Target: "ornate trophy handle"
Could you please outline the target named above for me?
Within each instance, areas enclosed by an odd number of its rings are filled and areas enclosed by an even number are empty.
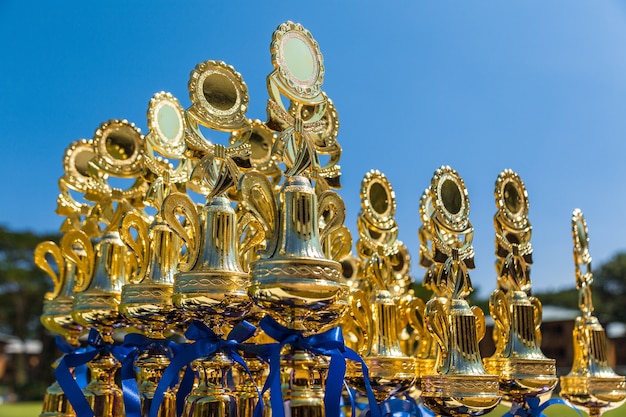
[[[180,271],[187,272],[193,267],[197,259],[199,253],[200,247],[201,232],[199,216],[195,206],[191,199],[185,194],[177,193],[173,193],[164,199],[162,212],[164,220],[168,225],[184,242],[187,247],[188,257],[186,262],[181,262],[179,266]],[[184,226],[176,216],[180,213],[186,217],[186,226]]]
[[[371,310],[369,302],[364,291],[360,290],[353,290],[350,294],[349,301],[350,305],[349,314],[356,325],[355,331],[357,339],[358,352],[363,355],[370,351],[372,341],[371,338],[372,328],[373,324],[371,318]]]
[[[271,185],[268,180],[263,174],[256,172],[251,172],[245,174],[241,179],[240,186],[242,197],[242,203],[247,211],[251,213],[258,223],[262,225],[265,237],[270,239],[267,243],[265,253],[270,255],[276,249],[278,234],[273,232],[276,226],[278,211],[276,200]]]
[[[540,327],[542,322],[542,305],[539,299],[532,296],[528,298],[534,309],[534,315],[535,333],[537,347],[541,345],[542,338],[541,331]]]
[[[435,298],[429,301],[426,306],[426,325],[435,340],[439,346],[441,355],[437,355],[436,368],[440,369],[447,361],[450,336],[450,323],[444,304],[439,299]],[[439,363],[442,359],[444,363]]]
[[[477,306],[471,306],[471,310],[476,319],[476,333],[477,341],[480,342],[484,338],[486,331],[486,325],[484,312]]]
[[[350,255],[352,247],[352,237],[350,231],[345,225],[342,225],[329,234],[326,239],[322,241],[322,246],[325,256],[329,259],[340,262]]]
[[[504,349],[509,339],[510,328],[511,324],[511,315],[509,303],[504,292],[501,290],[496,289],[490,296],[489,305],[490,314],[493,318],[496,326],[493,333],[494,342],[496,346],[496,352],[502,352]]]
[[[141,216],[135,212],[127,212],[124,216],[119,229],[120,238],[136,257],[139,268],[129,279],[129,283],[136,284],[142,282],[146,276],[150,255],[149,235],[147,225]],[[131,228],[135,228],[138,238],[134,239],[131,233]]]
[[[344,202],[337,193],[329,190],[320,193],[318,200],[318,212],[321,225],[319,237],[320,241],[325,241],[328,236],[343,225],[346,211]]]
[[[410,301],[404,305],[404,312],[406,319],[410,326],[414,329],[421,339],[428,336],[428,334],[425,323],[426,319],[425,315],[426,309],[426,305],[422,299],[417,297],[413,297]]]
[[[242,262],[243,269],[247,271],[251,261],[255,255],[254,251],[264,242],[265,235],[259,231],[263,230],[263,226],[251,212],[245,211],[241,211],[237,221],[237,235],[242,237],[241,238],[238,251],[239,258]]]
[[[75,281],[74,292],[81,292],[86,290],[89,286],[93,277],[93,273],[95,258],[95,254],[93,245],[86,234],[79,230],[70,230],[61,238],[61,250],[64,256],[76,265],[77,271]],[[81,256],[75,249],[74,245],[79,245],[85,252],[86,256]]]
[[[34,252],[34,263],[49,276],[53,282],[53,290],[44,295],[45,299],[52,300],[59,296],[65,280],[65,261],[61,250],[55,242],[51,241],[46,241],[38,244]],[[48,254],[52,256],[57,266],[58,274],[52,269],[46,256]]]

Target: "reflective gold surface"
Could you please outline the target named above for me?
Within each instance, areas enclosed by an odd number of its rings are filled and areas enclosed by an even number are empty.
[[[577,287],[579,291],[579,307],[581,311],[581,316],[577,317],[573,333],[574,351],[574,360],[570,373],[560,378],[561,384],[561,395],[576,405],[587,408],[590,416],[599,416],[605,411],[618,407],[626,401],[626,378],[615,373],[609,364],[607,355],[608,343],[604,329],[597,318],[593,316],[593,305],[591,293],[591,285],[593,281],[587,224],[581,210],[575,209],[572,218],[572,231],[574,242],[574,255]]]
[[[428,285],[436,288],[435,294],[426,305],[425,318],[427,329],[438,346],[435,359],[436,373],[424,373],[420,380],[423,404],[439,415],[449,415],[476,416],[485,414],[494,409],[500,401],[498,389],[498,375],[485,372],[478,348],[478,343],[484,335],[485,329],[484,313],[477,307],[470,308],[465,299],[472,290],[468,270],[474,267],[473,258],[474,254],[472,245],[473,229],[469,220],[469,199],[464,183],[458,173],[449,167],[441,167],[434,173],[429,191],[429,200],[423,200],[425,212],[422,217],[426,219],[430,230],[422,232],[424,242],[433,241],[431,280]]]
[[[490,311],[495,323],[493,336],[496,347],[494,355],[484,360],[485,366],[488,371],[499,375],[500,389],[504,399],[515,402],[526,407],[528,397],[539,397],[542,402],[550,398],[551,393],[558,383],[555,360],[546,358],[540,349],[541,339],[540,329],[542,308],[539,300],[531,295],[530,266],[532,262],[532,247],[530,243],[532,228],[528,218],[528,198],[524,183],[516,173],[510,170],[504,170],[498,177],[495,188],[496,205],[498,209],[494,218],[496,233],[496,267],[498,274],[498,288],[492,294],[490,300]]]

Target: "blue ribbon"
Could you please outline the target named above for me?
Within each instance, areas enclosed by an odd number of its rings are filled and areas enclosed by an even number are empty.
[[[87,347],[77,347],[73,346],[67,342],[64,338],[60,336],[56,336],[55,341],[57,348],[65,355],[74,353],[79,354],[83,353],[87,351]],[[78,385],[81,390],[85,388],[88,382],[87,373],[88,369],[86,365],[82,364],[74,368],[74,377]]]
[[[374,409],[379,412],[372,417],[380,417],[380,413],[371,389],[367,367],[358,354],[345,346],[341,330],[338,326],[323,333],[305,337],[301,332],[284,327],[269,316],[265,316],[260,323],[260,327],[271,337],[279,343],[268,346],[270,355],[269,354],[270,371],[262,392],[270,388],[270,403],[274,417],[284,417],[284,404],[281,387],[280,372],[280,355],[282,348],[286,345],[306,350],[312,353],[331,357],[326,382],[326,388],[324,397],[325,415],[330,416],[339,416],[342,387],[345,375],[346,367],[345,358],[361,363],[370,404],[376,405]]]
[[[127,353],[127,349],[115,346],[104,342],[101,335],[96,329],[92,328],[89,333],[88,342],[88,347],[81,352],[77,352],[67,354],[63,357],[54,372],[54,374],[58,382],[76,413],[77,417],[94,417],[94,413],[86,399],[81,389],[76,380],[72,375],[70,368],[74,368],[82,366],[89,362],[101,353],[112,353],[118,360],[123,361]]]
[[[186,338],[195,342],[181,345],[163,374],[154,394],[149,415],[151,417],[157,417],[160,406],[167,388],[177,383],[182,368],[188,367],[177,394],[177,413],[181,415],[184,399],[191,390],[193,382],[190,363],[197,359],[219,351],[223,352],[249,372],[246,363],[237,351],[242,349],[242,343],[254,334],[256,327],[245,321],[234,327],[225,340],[220,338],[206,325],[198,321],[193,321],[185,333]]]
[[[122,362],[121,375],[125,412],[127,417],[142,417],[141,406],[141,397],[136,379],[134,362],[139,354],[153,347],[157,347],[162,352],[171,359],[172,355],[172,351],[176,349],[176,343],[170,341],[165,339],[153,339],[137,333],[130,333],[125,336],[123,346],[131,350]]]
[[[528,404],[528,409],[514,402],[510,410],[501,417],[512,417],[516,416],[527,417],[546,417],[543,413],[544,410],[553,405],[561,404],[571,408],[576,411],[578,415],[582,417],[580,411],[569,402],[559,398],[554,398],[547,401],[540,405],[540,401],[539,397],[531,397],[526,399],[526,404]]]

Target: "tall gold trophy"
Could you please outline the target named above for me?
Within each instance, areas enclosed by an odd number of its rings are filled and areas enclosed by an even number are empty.
[[[436,373],[421,376],[422,402],[437,415],[453,416],[476,416],[488,413],[498,405],[500,398],[498,391],[498,375],[485,373],[477,344],[485,332],[484,316],[480,308],[470,307],[465,299],[472,290],[468,270],[474,267],[474,253],[472,243],[473,229],[469,220],[469,201],[465,185],[458,173],[449,167],[440,167],[435,173],[431,182],[430,192],[433,211],[430,221],[433,246],[433,279],[442,296],[433,298],[426,304],[426,322],[428,329],[438,346]]]
[[[74,299],[71,316],[80,325],[98,330],[102,340],[94,341],[99,353],[87,365],[90,370],[90,381],[83,391],[84,397],[95,416],[123,415],[122,391],[115,383],[114,379],[120,362],[106,346],[114,346],[113,331],[126,325],[126,321],[118,310],[122,287],[128,280],[136,265],[119,235],[118,226],[123,214],[133,209],[131,203],[141,204],[146,185],[139,176],[143,155],[143,139],[139,130],[132,124],[124,120],[112,120],[103,124],[97,129],[93,140],[95,155],[88,163],[89,174],[94,180],[94,184],[84,196],[96,203],[86,221],[96,228],[101,224],[105,227],[97,243],[93,244],[86,233],[80,230],[70,230],[62,237],[61,248],[67,259],[73,263],[79,272],[74,288]],[[112,187],[108,182],[109,176],[134,179],[132,185],[123,190]]]
[[[532,228],[528,218],[528,197],[524,183],[516,173],[510,170],[504,170],[497,178],[495,189],[496,203],[498,210],[494,217],[496,232],[496,267],[498,274],[498,287],[490,296],[490,311],[495,323],[493,336],[496,347],[494,355],[484,360],[486,370],[499,376],[500,391],[504,400],[513,402],[527,410],[531,407],[527,399],[535,397],[542,403],[549,398],[558,381],[556,374],[555,360],[546,358],[541,351],[541,304],[538,299],[529,295],[531,289],[530,268],[532,261],[532,248],[530,242]]]
[[[243,135],[251,130],[251,123],[245,116],[248,101],[247,88],[239,73],[223,62],[206,61],[197,65],[191,73],[189,88],[192,105],[185,111],[185,120],[188,126],[185,138],[188,148],[187,154],[194,166],[187,186],[205,197],[205,204],[196,206],[187,194],[171,193],[163,203],[163,215],[165,222],[183,241],[189,258],[180,264],[174,280],[172,301],[178,310],[179,325],[184,328],[194,320],[202,322],[220,339],[224,338],[235,325],[244,319],[252,304],[246,292],[249,282],[249,275],[242,267],[239,258],[238,220],[229,195],[237,198],[236,191],[240,165],[245,166],[248,162],[250,146],[240,142],[228,147],[213,143],[204,136],[201,127],[228,132],[232,135]],[[238,404],[235,394],[227,379],[232,371],[234,363],[227,352],[218,350],[194,360],[191,365],[195,372],[196,380],[192,391],[187,395],[183,412],[185,417],[218,416],[236,416]]]
[[[66,261],[59,246],[53,242],[42,242],[36,248],[34,254],[35,264],[47,273],[53,280],[53,290],[45,295],[43,310],[41,321],[46,328],[64,338],[71,347],[76,348],[80,347],[79,337],[82,332],[83,327],[74,321],[71,316],[73,300],[73,289],[76,270],[73,264]],[[41,417],[72,417],[76,414],[56,380],[46,391]],[[52,256],[58,272],[55,272],[49,262],[47,255]]]
[[[577,317],[573,333],[574,349],[574,360],[571,371],[568,375],[560,377],[561,385],[561,395],[577,406],[584,407],[588,410],[589,416],[600,416],[603,412],[620,406],[626,399],[626,379],[622,376],[617,375],[609,365],[607,355],[608,345],[605,332],[597,318],[593,316],[593,308],[591,286],[593,279],[589,249],[588,229],[582,210],[577,209],[573,211],[572,222],[572,231],[574,243],[574,255],[577,287],[579,291],[579,305],[582,315]]]
[[[336,164],[341,151],[333,137],[336,119],[330,102],[320,89],[324,72],[323,60],[318,45],[308,31],[298,24],[288,22],[280,25],[274,33],[271,46],[272,60],[275,70],[267,77],[270,99],[268,104],[269,126],[280,133],[273,147],[273,157],[284,165],[284,180],[277,192],[274,181],[265,174],[254,172],[244,174],[240,184],[242,203],[245,209],[243,214],[255,219],[264,237],[264,250],[259,253],[260,258],[250,263],[251,284],[248,290],[249,295],[264,312],[299,340],[337,326],[347,308],[347,288],[341,279],[341,266],[337,260],[327,258],[321,244],[329,234],[341,227],[345,214],[343,202],[337,194],[328,188],[339,186],[339,168]],[[327,366],[323,357],[317,357],[310,350],[287,343],[280,357],[280,384],[274,383],[271,390],[273,414],[283,410],[287,416],[324,416],[324,378]],[[320,163],[319,154],[327,154],[331,156],[326,166]],[[281,95],[287,98],[289,105],[284,105]]]
[[[167,344],[165,331],[178,323],[180,319],[172,300],[174,279],[181,256],[180,239],[164,221],[162,213],[162,202],[170,192],[184,186],[188,177],[187,163],[181,159],[185,150],[184,133],[185,127],[183,110],[177,99],[168,93],[161,92],[154,95],[150,101],[148,111],[149,132],[145,137],[145,157],[143,161],[143,176],[150,187],[142,201],[157,210],[151,221],[143,211],[137,210],[125,214],[119,228],[120,237],[137,259],[138,270],[122,288],[119,310],[131,325],[141,329],[147,340],[141,339],[137,342],[138,356],[134,364],[138,369],[137,382],[140,399],[139,407],[143,416],[149,411],[155,390],[173,354]],[[175,391],[166,390],[158,417],[172,417],[176,416]],[[168,160],[156,156],[154,152],[179,161],[175,169]],[[132,335],[126,342],[132,342]]]
[[[358,279],[363,280],[360,291],[351,293],[353,302],[351,309],[352,323],[347,323],[353,334],[358,335],[356,346],[368,367],[370,383],[376,399],[381,402],[409,390],[416,380],[415,358],[406,355],[401,346],[399,337],[402,310],[399,296],[406,276],[394,274],[395,270],[401,269],[409,263],[408,254],[403,249],[403,245],[397,240],[398,228],[394,217],[396,206],[395,195],[385,175],[377,171],[369,171],[361,183],[361,204],[362,210],[358,218],[359,238],[357,249],[362,263],[365,267]],[[349,362],[346,380],[362,393],[366,393],[364,378],[360,366],[353,362]]]

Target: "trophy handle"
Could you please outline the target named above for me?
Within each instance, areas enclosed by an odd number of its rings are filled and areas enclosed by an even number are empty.
[[[70,230],[61,238],[61,250],[64,256],[76,265],[77,271],[75,281],[74,292],[81,292],[86,290],[89,286],[93,277],[93,271],[95,259],[95,255],[93,246],[87,235],[83,232],[79,230]],[[75,244],[79,246],[85,251],[85,256],[81,256],[74,248]]]
[[[414,329],[421,339],[427,336],[427,330],[425,326],[425,316],[426,306],[424,302],[421,298],[417,297],[413,297],[409,302],[405,304],[405,316],[410,326]]]
[[[198,213],[194,204],[188,195],[180,193],[173,193],[164,199],[162,212],[164,220],[168,225],[184,242],[187,247],[188,257],[186,262],[181,262],[179,266],[180,271],[186,272],[190,270],[196,262],[200,248],[201,231]],[[186,219],[186,226],[183,226],[177,216],[179,213],[184,215]]]
[[[252,213],[247,211],[242,211],[238,213],[237,228],[237,235],[242,237],[238,250],[239,258],[245,271],[249,271],[249,265],[254,258],[256,249],[264,242],[264,234],[259,232],[263,229],[262,225]]]
[[[318,199],[318,211],[320,223],[323,223],[319,234],[321,242],[333,232],[343,225],[345,218],[345,204],[338,194],[332,191],[328,190],[321,193]]]
[[[147,225],[142,217],[137,212],[127,212],[123,218],[119,230],[120,238],[136,257],[139,268],[129,279],[129,283],[136,284],[142,282],[146,275],[150,256],[149,237]],[[130,232],[133,227],[137,233],[137,237],[135,240]]]
[[[34,252],[34,263],[49,276],[53,282],[53,289],[51,292],[47,292],[44,297],[48,300],[53,300],[59,295],[65,280],[65,263],[62,252],[58,245],[54,242],[50,241],[46,241],[38,244]],[[57,266],[58,274],[52,269],[46,256],[47,254],[51,255]]]
[[[446,361],[449,352],[450,330],[450,322],[443,303],[439,299],[435,298],[429,301],[426,306],[426,326],[439,346],[439,354],[436,358],[436,364],[435,368],[441,368],[442,364],[442,360]]]
[[[511,315],[509,303],[504,292],[502,290],[496,289],[491,294],[489,302],[489,311],[496,325],[493,334],[494,343],[496,347],[496,352],[503,352],[509,338],[511,322]]]
[[[542,337],[540,328],[542,321],[542,305],[539,299],[532,296],[528,298],[534,309],[534,321],[535,329],[536,345],[541,346]]]
[[[262,174],[258,172],[251,172],[245,174],[241,179],[240,186],[242,197],[242,203],[247,211],[251,212],[257,222],[262,225],[266,239],[270,239],[267,243],[265,253],[269,254],[273,253],[278,242],[278,233],[273,233],[277,223],[278,211],[276,200],[271,185],[266,177]]]
[[[484,338],[486,331],[486,325],[484,312],[477,306],[471,306],[471,310],[476,319],[476,332],[477,342],[479,342]]]
[[[325,240],[321,241],[322,246],[325,256],[329,259],[340,262],[350,255],[352,247],[352,237],[349,230],[345,225],[341,225],[341,226],[328,235]]]
[[[371,312],[370,304],[363,290],[354,290],[350,292],[349,301],[350,305],[349,314],[356,326],[352,326],[356,334],[358,350],[358,354],[365,354],[370,351],[372,341],[371,335],[372,331]]]

